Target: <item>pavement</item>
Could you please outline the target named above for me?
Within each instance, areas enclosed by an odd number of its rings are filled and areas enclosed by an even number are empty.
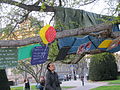
[[[82,83],[80,79],[77,80],[65,81],[62,82],[61,87],[64,86],[72,86],[75,88],[71,88],[67,89],[69,88],[65,89],[65,88],[61,90],[92,90],[90,89],[95,88],[101,86],[105,86],[109,84],[106,82],[92,82],[85,80],[84,84],[86,85],[82,86]],[[10,86],[13,87],[24,86],[24,84],[20,84],[16,86]],[[30,85],[36,85],[36,83],[30,83]]]
[[[107,82],[92,82],[85,80],[85,85],[83,87],[82,84],[81,80],[75,80],[77,81],[72,80],[70,81],[66,81],[62,82],[61,86],[75,86],[75,88],[63,89],[61,90],[92,90],[90,89],[95,88],[100,86],[104,86],[108,84]]]

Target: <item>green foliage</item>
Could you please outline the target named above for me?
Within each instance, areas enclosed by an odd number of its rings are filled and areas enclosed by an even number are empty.
[[[0,33],[5,34],[1,36],[0,39],[0,40],[3,39],[7,38],[10,33],[10,30],[14,29],[13,28],[13,26],[9,24],[7,25],[6,26],[6,27],[1,29],[0,32]]]
[[[53,42],[50,46],[49,44],[49,53],[48,57],[49,61],[50,61],[54,62],[59,52],[58,45],[57,46],[57,41]],[[67,63],[73,60],[74,60],[76,55],[72,54],[71,55],[67,55],[65,59],[60,61],[63,63]]]
[[[43,10],[46,9],[45,3],[43,2],[41,6],[41,11],[45,11]]]
[[[74,54],[69,54],[71,55],[67,55],[63,61],[62,59],[62,63],[68,63],[72,61],[76,58],[78,57]]]
[[[49,53],[48,57],[50,61],[55,61],[57,54],[58,56],[59,49],[58,51],[57,41],[53,42],[49,47]]]
[[[57,20],[56,23],[55,27],[54,25],[55,29],[61,30],[62,32],[63,29],[66,30],[70,28],[64,24],[59,20]]]
[[[30,26],[34,28],[42,28],[44,24],[44,22],[43,21],[39,21],[37,18],[30,16],[32,17],[27,18],[30,20]]]
[[[42,21],[40,21],[36,18],[31,16],[29,19],[30,21],[30,28],[35,28],[35,29],[34,33],[37,34],[38,34],[38,33],[41,27],[42,28],[44,24],[44,22]]]
[[[104,80],[108,80],[117,79],[117,66],[115,58],[111,53],[100,53],[102,54],[97,54],[92,57],[91,59],[89,71],[89,76],[90,80],[97,81]]]

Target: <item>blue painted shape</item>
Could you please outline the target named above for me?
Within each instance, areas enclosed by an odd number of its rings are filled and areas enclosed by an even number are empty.
[[[120,31],[119,24],[114,24],[112,28],[112,31],[115,32]]]
[[[59,49],[60,49],[65,46],[72,46],[75,40],[75,37],[66,37],[64,38],[58,39],[58,43]]]
[[[120,51],[120,45],[118,45],[118,46],[109,50],[107,50],[107,52],[111,52],[112,53]]]

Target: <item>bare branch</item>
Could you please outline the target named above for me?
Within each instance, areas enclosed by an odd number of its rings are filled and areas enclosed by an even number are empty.
[[[16,23],[15,25],[8,35],[7,39],[9,36],[10,36],[17,26],[19,24],[20,24],[26,20],[27,20],[28,16],[31,11],[28,11],[28,13],[24,15],[22,20]]]
[[[89,33],[101,31],[105,31],[106,32],[105,30],[111,30],[112,28],[112,24],[107,24],[109,23],[105,24],[100,24],[96,26],[94,26],[82,28],[73,29],[69,30],[65,30],[60,32],[57,32],[57,37],[55,38],[61,38],[66,37],[73,36],[77,35],[75,36],[80,35],[88,35]],[[40,37],[38,36],[36,37],[28,38],[21,40],[0,40],[0,47],[15,47],[22,46],[35,43],[40,43],[41,41]],[[114,36],[116,35],[115,33]]]
[[[83,4],[78,5],[80,6],[84,6],[92,3],[98,0],[92,0],[94,1],[90,1]]]
[[[68,64],[76,64],[87,54],[96,54],[101,53],[106,51],[102,51],[98,49],[94,50],[93,50],[81,53],[82,54],[76,54],[75,59],[71,61],[65,63]]]
[[[59,6],[62,6],[62,2],[63,1],[59,0]]]
[[[41,6],[35,6],[39,4],[33,5],[28,5],[21,3],[11,0],[0,0],[0,3],[3,3],[11,5],[17,6],[26,10],[31,11],[40,11],[41,10]],[[44,8],[44,12],[54,12],[54,7],[48,6],[47,5],[45,10]]]

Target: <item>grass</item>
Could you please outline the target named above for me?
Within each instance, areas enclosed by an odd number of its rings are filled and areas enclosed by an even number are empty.
[[[11,88],[11,90],[23,90],[23,87],[13,87],[15,88]]]
[[[120,90],[120,85],[117,85],[117,84],[120,84],[120,75],[117,80],[108,80],[103,82],[108,82],[108,85],[110,85],[110,86],[101,86],[90,90]],[[112,85],[111,84],[112,84]],[[114,84],[114,85],[113,85]]]
[[[77,86],[64,86],[61,88],[75,88]]]
[[[10,89],[12,90],[23,90],[23,86],[19,87],[14,87]],[[32,84],[31,89],[32,90],[37,90],[34,84],[33,86]]]
[[[120,90],[120,85],[113,85],[111,86],[101,86],[97,88],[91,89],[92,90]]]
[[[12,90],[23,90],[23,86],[19,87],[14,87],[10,89]],[[61,88],[75,88],[75,86],[64,86]],[[32,85],[31,88],[31,90],[39,90],[37,89],[36,89],[35,85]]]
[[[120,80],[110,80],[112,81],[108,81],[108,84],[120,84]]]

